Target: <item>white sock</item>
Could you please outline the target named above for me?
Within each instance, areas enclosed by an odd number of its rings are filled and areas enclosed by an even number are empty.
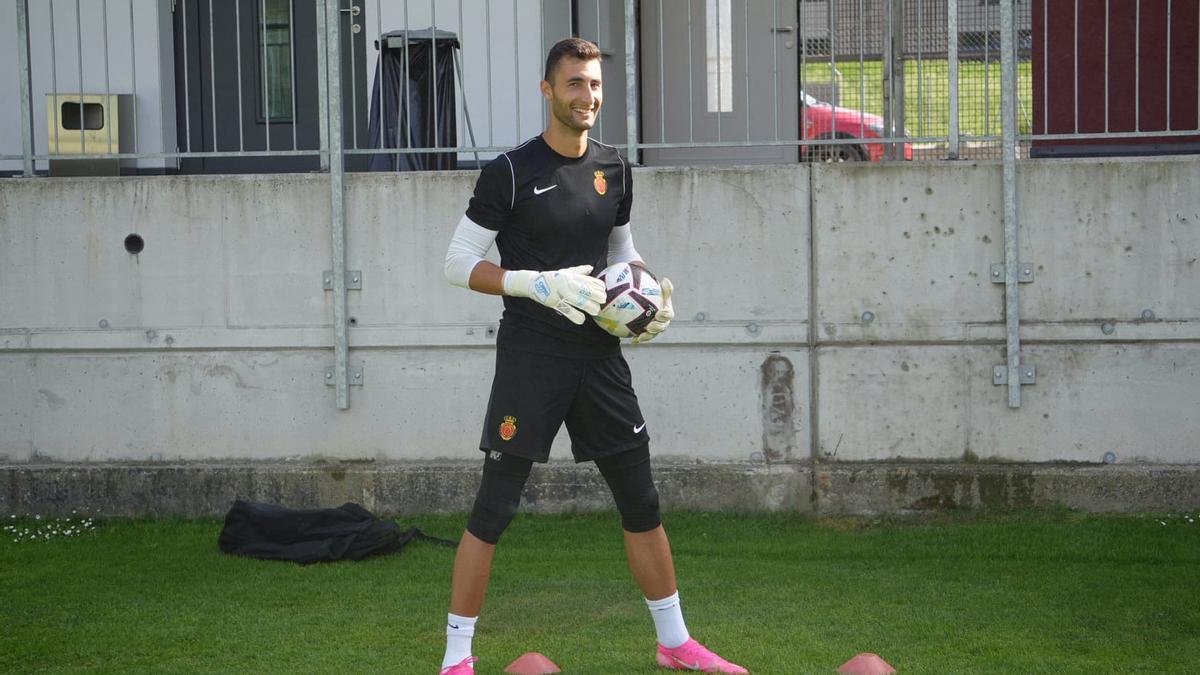
[[[658,643],[667,648],[675,648],[687,642],[690,638],[683,619],[678,591],[669,597],[658,600],[645,599],[656,627]]]
[[[458,663],[472,655],[472,642],[478,617],[464,617],[449,613],[447,621],[447,643],[442,668],[448,667]]]

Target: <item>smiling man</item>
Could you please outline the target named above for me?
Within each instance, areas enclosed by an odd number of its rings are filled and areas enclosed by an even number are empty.
[[[504,296],[504,310],[497,337],[496,367],[480,445],[485,454],[481,484],[455,559],[442,675],[465,675],[473,672],[472,638],[485,596],[495,547],[515,513],[533,462],[547,462],[553,438],[565,422],[576,462],[594,461],[609,485],[621,516],[628,563],[650,609],[657,632],[657,664],[667,669],[746,674],[747,670],[725,661],[691,638],[683,622],[669,542],[660,520],[658,495],[652,479],[647,424],[641,413],[619,341],[589,320],[606,300],[605,284],[590,274],[617,262],[642,263],[631,236],[632,172],[614,148],[588,138],[603,101],[600,53],[595,44],[573,37],[559,42],[549,52],[540,89],[551,111],[545,132],[492,161],[482,171],[466,212],[456,228],[446,257],[445,272],[450,283],[484,293]],[[671,283],[663,278],[663,307],[636,342],[644,342],[663,332],[672,320]],[[494,242],[501,255],[500,267],[482,259]]]

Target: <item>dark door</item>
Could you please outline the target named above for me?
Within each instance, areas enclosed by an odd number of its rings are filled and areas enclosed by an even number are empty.
[[[316,10],[320,0],[177,0],[174,16],[177,130],[180,152],[240,151],[286,151],[319,148],[318,52]],[[366,54],[362,15],[346,11],[339,12],[341,36],[343,139],[346,148],[367,146],[367,119]],[[181,160],[182,173],[263,173],[315,171],[320,167],[318,156],[298,156],[194,158]],[[346,157],[347,170],[364,169],[367,155],[351,155]],[[340,0],[345,10],[362,0]]]

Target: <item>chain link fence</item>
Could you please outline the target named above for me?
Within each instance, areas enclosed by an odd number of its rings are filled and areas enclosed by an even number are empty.
[[[803,91],[841,107],[884,118],[889,113],[902,122],[905,133],[912,141],[914,159],[945,159],[951,156],[951,96],[957,96],[958,159],[996,159],[1000,158],[1001,48],[999,4],[984,1],[958,2],[957,17],[951,17],[951,5],[945,0],[906,0],[890,3],[855,0],[823,0],[800,3],[803,40]],[[1020,134],[1032,132],[1032,52],[1031,3],[1019,1],[1015,7]],[[957,82],[951,83],[952,47],[956,47]],[[1023,141],[1020,156],[1028,156],[1029,141]],[[955,31],[958,39],[950,44]]]

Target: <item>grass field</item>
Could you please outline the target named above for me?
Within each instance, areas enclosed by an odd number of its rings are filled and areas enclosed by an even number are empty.
[[[949,129],[949,66],[947,60],[924,60],[905,64],[906,125],[913,136],[946,137]],[[959,67],[960,134],[980,136],[1001,134],[1001,70],[999,62],[961,61]],[[829,63],[806,63],[802,82],[827,85],[832,80],[840,83],[840,106],[882,115],[882,63],[878,61],[849,61],[836,63],[832,72]],[[1032,63],[1018,62],[1019,99],[1018,124],[1021,133],[1030,133],[1032,128]]]
[[[1161,516],[1097,516],[1058,512],[980,516],[951,514],[905,519],[812,519],[799,517],[668,514],[667,523],[676,554],[684,609],[694,635],[757,673],[829,673],[857,652],[875,651],[904,673],[1087,673],[1194,672],[1200,653],[1200,514]],[[218,521],[107,521],[82,535],[35,541],[0,538],[0,672],[433,673],[440,661],[452,550],[420,542],[401,553],[357,563],[300,566],[227,557],[216,550]],[[489,598],[475,638],[480,673],[498,673],[524,651],[542,651],[569,673],[652,673],[653,625],[624,565],[617,519],[609,514],[519,517],[498,552]],[[400,520],[438,536],[457,538],[464,518],[424,516]],[[8,526],[32,527],[32,521],[9,521]]]

